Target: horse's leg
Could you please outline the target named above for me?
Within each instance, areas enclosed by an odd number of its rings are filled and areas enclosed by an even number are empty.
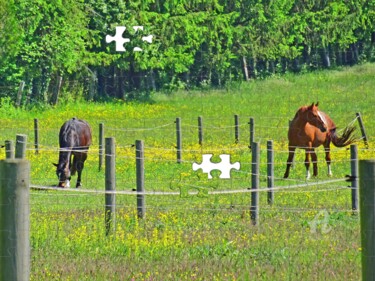
[[[311,148],[306,148],[305,151],[305,159],[306,175],[306,179],[310,179],[310,174],[309,170],[310,162],[309,157],[310,159]]]
[[[76,186],[76,188],[83,186],[81,184],[81,177],[82,171],[84,167],[84,163],[87,158],[87,154],[85,153],[80,153],[80,157],[78,158],[76,162],[76,166],[78,174]]]
[[[70,167],[71,175],[74,176],[77,170],[76,165],[77,158],[77,154],[75,152],[73,155],[73,163]]]
[[[330,144],[329,142],[324,146],[325,148],[325,153],[326,157],[325,157],[327,165],[328,171],[328,176],[332,176],[331,165],[330,148]]]
[[[311,158],[313,165],[313,175],[315,178],[318,174],[317,158],[317,155],[314,149],[312,149],[311,152]]]
[[[70,174],[70,175],[65,181],[65,187],[69,188],[70,187],[71,173],[72,166],[71,162],[72,154],[71,152],[68,158],[68,167]]]
[[[288,155],[286,171],[285,170],[284,178],[288,178],[290,170],[291,165],[293,164],[293,160],[295,152],[296,147],[290,146],[289,147],[289,155]]]

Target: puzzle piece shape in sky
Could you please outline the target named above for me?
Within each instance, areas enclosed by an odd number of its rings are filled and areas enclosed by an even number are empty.
[[[126,27],[124,26],[117,26],[116,28],[116,32],[115,36],[106,35],[106,41],[107,43],[111,43],[113,41],[117,42],[116,43],[116,51],[118,51],[122,52],[126,51],[124,44],[130,42],[130,38],[123,38],[122,36],[126,29]],[[144,36],[140,39],[145,42],[152,43],[153,35],[149,35],[148,36]],[[132,26],[136,33],[139,29],[143,31],[143,26]],[[141,51],[143,50],[139,47],[135,47],[134,46],[133,51]]]
[[[116,43],[116,51],[124,52],[125,51],[124,43],[126,43],[130,42],[130,39],[128,38],[123,38],[122,35],[126,28],[125,26],[117,26],[116,28],[116,32],[115,36],[106,35],[106,42],[108,43],[112,43],[110,42],[115,41]]]
[[[196,171],[201,168],[203,173],[207,173],[209,179],[212,179],[211,172],[213,170],[217,170],[221,171],[221,173],[220,178],[225,179],[229,179],[230,177],[230,173],[231,169],[234,169],[239,170],[240,168],[240,163],[236,162],[232,164],[230,162],[230,155],[228,154],[222,154],[218,157],[220,157],[222,162],[216,163],[211,162],[211,157],[214,155],[210,154],[204,154],[203,153],[202,158],[203,159],[201,164],[193,163],[192,166],[193,170]]]

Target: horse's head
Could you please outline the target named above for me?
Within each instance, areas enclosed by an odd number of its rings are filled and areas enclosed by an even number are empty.
[[[318,107],[318,103],[319,105],[318,101],[316,104],[312,103],[311,105],[307,107],[306,114],[306,121],[320,129],[321,132],[326,132],[327,130],[327,125],[322,114],[319,112]]]
[[[71,176],[70,170],[67,164],[68,163],[62,163],[57,164],[53,163],[54,166],[56,166],[56,174],[59,180],[58,188],[59,187],[68,187],[70,186],[70,182]]]

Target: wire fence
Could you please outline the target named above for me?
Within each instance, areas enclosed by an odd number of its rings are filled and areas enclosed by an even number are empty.
[[[89,237],[80,251],[87,251],[95,239],[104,239],[106,233],[112,233],[118,243],[125,244],[134,252],[142,248],[139,241],[147,241],[153,247],[162,241],[165,248],[172,248],[176,241],[185,247],[201,243],[198,237],[203,236],[217,242],[219,237],[247,247],[265,247],[263,235],[269,235],[270,239],[293,232],[294,241],[302,246],[307,234],[314,237],[325,235],[337,243],[337,239],[357,245],[359,239],[354,229],[358,229],[357,210],[353,210],[351,199],[353,189],[345,174],[351,175],[350,167],[352,162],[349,150],[332,147],[332,162],[333,178],[327,178],[325,170],[324,150],[318,149],[319,176],[306,182],[305,176],[304,153],[297,151],[290,179],[283,179],[288,150],[281,137],[274,142],[274,187],[267,187],[269,177],[267,170],[269,164],[265,142],[269,128],[259,128],[255,119],[255,140],[260,142],[259,171],[254,173],[250,141],[251,131],[248,116],[240,117],[240,124],[234,125],[235,118],[222,119],[204,118],[203,144],[199,144],[199,128],[197,118],[182,119],[182,134],[181,161],[177,162],[176,131],[175,120],[166,119],[134,120],[124,122],[125,126],[115,126],[98,120],[93,126],[93,144],[88,151],[88,158],[83,171],[82,188],[56,189],[58,180],[51,162],[58,160],[58,128],[51,128],[39,119],[39,145],[35,146],[35,131],[33,119],[21,126],[14,125],[4,128],[6,138],[13,139],[16,132],[27,133],[26,158],[31,161],[31,183],[30,187],[31,229],[35,257],[39,251],[54,251],[55,245],[61,243],[72,253],[82,243],[79,237]],[[115,191],[106,191],[105,165],[98,171],[100,152],[98,130],[100,122],[104,124],[104,135],[115,139],[116,151],[110,153],[103,151],[103,158],[115,158],[116,168]],[[212,163],[218,163],[220,154],[231,154],[231,163],[241,162],[240,171],[232,169],[230,179],[219,179],[220,171],[212,171],[213,180],[201,171],[193,171],[192,164],[202,163],[202,154],[213,154]],[[144,140],[144,192],[137,191],[136,152],[135,142],[138,138]],[[257,228],[252,228],[252,196],[256,192],[259,197]],[[105,198],[109,195],[115,195],[115,210],[108,225]],[[358,145],[359,158],[364,151],[367,157],[375,157],[375,149]],[[144,195],[145,214],[142,220],[133,219],[139,216],[138,199]],[[31,273],[38,277],[38,268],[43,262],[35,258]],[[120,247],[114,242],[113,246],[94,246],[100,253],[106,248]],[[77,266],[86,274],[90,267],[77,261]],[[251,179],[256,175],[259,179],[259,187],[253,188]],[[268,195],[271,191],[275,194],[271,205]],[[320,247],[315,247],[313,252],[320,255]],[[237,142],[235,128],[239,128],[239,139]],[[348,227],[341,226],[341,220],[345,220]],[[1,148],[0,153],[4,155],[5,148]],[[62,255],[67,255],[61,247]],[[284,133],[287,128],[280,128]],[[220,139],[219,145],[214,140]]]
[[[225,153],[229,153],[234,157],[232,161],[239,161],[244,164],[240,172],[234,171],[234,173],[242,174],[243,177],[249,176],[249,165],[251,165],[250,156],[251,130],[248,123],[236,125],[231,124],[233,120],[229,120],[227,125],[222,119],[211,119],[216,122],[220,122],[220,128],[210,124],[203,128],[207,130],[204,136],[216,136],[212,138],[220,141],[214,145],[205,139],[202,146],[198,144],[198,136],[199,127],[196,125],[182,123],[183,147],[179,149],[183,156],[181,161],[186,167],[201,160],[202,154],[212,154],[217,155]],[[118,161],[123,162],[132,161],[134,153],[133,148],[135,139],[143,139],[145,142],[146,153],[145,160],[149,162],[158,162],[163,164],[175,162],[176,156],[176,131],[174,122],[165,123],[166,119],[153,119],[149,120],[141,120],[143,126],[138,126],[131,119],[132,127],[117,128],[105,126],[105,135],[112,136],[116,139],[117,155]],[[51,138],[52,135],[58,136],[58,129],[45,128],[43,122],[39,122],[38,135],[39,142],[36,146],[35,139],[35,128],[29,125],[24,127],[3,127],[4,133],[3,137],[9,139],[14,137],[15,132],[23,131],[29,136],[34,136],[34,142],[29,140],[27,144],[28,150],[28,154],[35,152],[54,154],[57,162],[57,153],[59,150],[57,142],[57,138]],[[277,142],[277,147],[276,170],[280,170],[285,164],[286,155],[281,155],[288,153],[284,142]],[[332,148],[332,153],[338,155],[338,157],[332,157],[332,164],[339,164],[349,158],[347,150]],[[99,152],[97,135],[94,130],[93,144],[89,151],[89,161],[93,162]],[[255,141],[261,141],[267,138],[262,136],[262,132],[255,122]],[[294,164],[298,165],[302,164],[304,160],[300,157],[302,153],[298,153]],[[236,143],[235,134],[235,128],[239,129],[241,139]],[[322,153],[318,151],[318,160],[324,159]],[[275,179],[280,180],[283,177],[275,175]],[[211,130],[212,128],[217,129],[218,133]],[[324,166],[322,160],[318,166]],[[159,136],[162,142],[156,140]],[[248,116],[240,119],[247,120]],[[223,136],[218,138],[217,134]],[[94,177],[94,181],[99,177]]]
[[[242,259],[251,273],[260,269],[259,280],[277,275],[281,279],[280,268],[269,265],[286,263],[286,267],[302,272],[312,270],[311,279],[336,279],[359,280],[360,252],[358,210],[353,210],[351,201],[353,189],[350,182],[352,160],[349,149],[331,147],[333,178],[327,177],[324,150],[317,148],[319,176],[309,180],[305,179],[304,152],[297,150],[290,178],[283,179],[288,151],[287,142],[288,119],[294,115],[295,106],[301,102],[291,95],[286,96],[282,115],[274,116],[270,110],[277,102],[261,97],[250,102],[259,103],[259,111],[251,130],[251,112],[240,112],[236,125],[237,101],[230,104],[232,116],[220,116],[220,107],[216,108],[217,116],[205,116],[206,107],[215,106],[205,103],[203,94],[195,116],[180,114],[158,118],[101,119],[100,114],[91,123],[93,130],[93,141],[83,173],[83,188],[59,189],[55,187],[58,181],[52,163],[58,162],[58,127],[52,127],[48,119],[39,118],[39,127],[35,130],[33,119],[19,119],[13,123],[6,119],[0,120],[2,142],[13,139],[19,133],[28,135],[26,157],[31,163],[31,226],[33,253],[32,274],[35,280],[81,280],[104,268],[97,262],[92,269],[88,259],[81,260],[74,258],[84,252],[91,257],[106,256],[105,265],[112,269],[108,279],[113,279],[119,268],[135,259],[131,254],[138,253],[142,258],[142,264],[146,263],[144,257],[151,256],[157,261],[162,249],[193,248],[206,260],[216,262],[222,266],[227,258],[237,262]],[[358,118],[347,113],[361,111],[360,104],[352,102],[354,98],[367,100],[371,94],[367,89],[357,97],[350,95],[354,88],[363,89],[363,84],[353,83],[349,86],[335,86],[338,98],[336,102],[330,101],[332,118],[340,117],[340,125],[357,124]],[[49,93],[56,98],[54,102],[83,96],[92,99],[96,94],[90,87],[94,77],[83,77],[77,80],[55,79],[50,82]],[[115,155],[103,153],[103,157],[116,157],[116,191],[106,191],[105,165],[98,171],[100,150],[98,129],[100,123],[104,124],[104,135],[116,139],[116,151]],[[219,179],[220,171],[212,171],[213,180],[201,171],[193,171],[192,164],[201,163],[203,154],[213,154],[212,162],[220,162],[219,154],[230,154],[232,163],[241,162],[240,171],[232,169],[230,179]],[[6,110],[7,103],[31,104],[30,84],[21,91],[21,84],[13,87],[0,87],[1,97],[11,97],[11,101],[2,99],[2,110]],[[105,240],[105,195],[116,195],[116,223],[111,225],[115,237]],[[136,157],[135,140],[143,140],[145,144],[144,156],[145,192],[137,191]],[[267,186],[270,177],[267,172],[268,165],[266,143],[269,139],[274,141],[274,184],[271,188]],[[251,141],[260,143],[259,172],[252,171]],[[255,228],[251,224],[252,196],[259,193],[259,223]],[[319,81],[314,81],[308,98],[323,101],[326,89],[318,89]],[[358,142],[358,158],[375,158],[375,150]],[[138,208],[137,200],[140,195],[145,195],[146,218],[137,221]],[[181,117],[182,147],[177,148],[176,117]],[[145,275],[133,280],[152,280],[145,273],[154,269],[142,269]],[[252,188],[252,176],[259,176],[259,187]],[[82,272],[83,276],[75,278],[68,275],[73,271]],[[273,204],[269,203],[268,193],[274,191]],[[119,260],[113,267],[106,262],[110,259]],[[336,103],[346,104],[339,111],[335,107]],[[182,258],[170,250],[173,260]],[[298,271],[288,277],[299,280]],[[343,266],[343,260],[350,259],[350,266]],[[369,113],[364,121],[374,123]],[[177,149],[183,158],[177,164]],[[191,250],[184,257],[196,257]],[[0,148],[0,155],[4,155],[7,148]],[[76,86],[86,82],[85,90]],[[103,91],[111,94],[112,88],[108,87]],[[321,268],[324,263],[331,264],[328,268]],[[256,278],[251,274],[243,280]],[[369,143],[373,143],[373,136],[369,135]],[[39,132],[36,146],[35,131]],[[242,256],[243,248],[250,249]],[[128,274],[119,280],[130,279]],[[124,261],[123,257],[129,255],[129,259]],[[233,96],[240,92],[233,91]]]

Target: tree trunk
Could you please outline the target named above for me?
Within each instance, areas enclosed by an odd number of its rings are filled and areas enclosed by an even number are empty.
[[[330,68],[331,66],[330,58],[329,53],[329,52],[328,48],[323,48],[322,51],[322,62],[324,67],[326,68]]]
[[[359,59],[359,54],[358,47],[356,43],[353,43],[350,48],[351,50],[351,64],[355,64],[358,63]]]
[[[310,67],[311,59],[311,47],[307,45],[305,45],[302,53],[303,61],[302,63],[306,65],[308,67]]]
[[[296,72],[300,72],[301,69],[299,59],[298,57],[297,57],[293,59],[293,71]]]
[[[268,67],[267,65],[268,71],[269,73],[274,74],[275,74],[275,62],[274,60],[270,60],[269,62],[268,60]]]
[[[125,98],[125,80],[124,73],[123,69],[119,69],[118,86],[119,84],[119,95],[120,99],[124,100]]]
[[[251,59],[250,70],[251,71],[250,76],[251,74],[252,72],[252,75],[255,79],[257,76],[257,61],[256,57],[253,57],[253,59]]]
[[[245,56],[243,56],[242,59],[243,65],[243,69],[244,77],[245,81],[249,81],[249,75],[248,71],[247,60]]]

